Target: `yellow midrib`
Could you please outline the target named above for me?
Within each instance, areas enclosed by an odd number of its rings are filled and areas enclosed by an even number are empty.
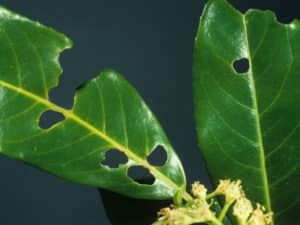
[[[73,110],[68,110],[57,105],[53,103],[48,100],[36,95],[31,92],[1,80],[0,81],[0,85],[21,94],[36,101],[52,110],[63,114],[67,118],[71,119],[81,125],[106,141],[119,150],[124,152],[129,158],[135,161],[146,168],[156,177],[160,179],[176,191],[183,191],[181,186],[180,187],[170,179],[154,167],[144,160],[140,158],[131,151],[126,147],[120,144],[109,136],[92,125],[85,121],[74,113]],[[185,191],[183,196],[187,201],[192,197]]]
[[[262,175],[262,181],[265,194],[266,208],[271,211],[272,211],[270,196],[269,190],[268,177],[266,170],[265,158],[264,147],[262,138],[260,121],[259,114],[257,99],[256,89],[253,74],[253,67],[250,53],[250,49],[248,37],[248,32],[247,28],[245,15],[241,14],[240,14],[242,18],[243,26],[244,29],[247,48],[247,56],[249,63],[249,78],[250,86],[251,90],[250,91],[252,96],[254,108],[256,111],[255,117],[256,125],[256,130],[258,138],[259,147],[260,151],[259,152],[260,160],[261,166],[260,164]]]

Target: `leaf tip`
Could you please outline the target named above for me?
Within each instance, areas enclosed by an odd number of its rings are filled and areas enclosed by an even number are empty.
[[[102,79],[109,80],[114,83],[119,82],[125,79],[115,70],[110,68],[107,68],[103,70],[99,73],[101,74],[95,79],[92,81],[96,81],[98,80],[97,78]]]

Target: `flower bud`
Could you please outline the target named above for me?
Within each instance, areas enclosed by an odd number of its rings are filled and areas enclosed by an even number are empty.
[[[191,191],[194,197],[196,198],[205,200],[206,198],[207,190],[204,185],[201,184],[201,183],[197,181],[198,182],[194,182],[192,185],[192,189]]]
[[[266,225],[271,223],[272,221],[272,217],[273,213],[270,213],[264,214],[264,208],[260,206],[262,205],[257,204],[257,208],[253,211],[251,216],[249,220],[249,224],[252,225]]]
[[[247,198],[243,197],[242,197],[238,199],[237,200],[233,208],[233,214],[240,222],[240,224],[246,224],[246,222],[248,219],[250,215],[253,210],[253,207],[251,203]]]
[[[244,193],[242,189],[241,182],[240,180],[235,181],[225,180],[220,180],[220,182],[216,190],[217,195],[218,194],[221,194],[225,196],[225,201],[228,203],[233,202],[244,195]]]

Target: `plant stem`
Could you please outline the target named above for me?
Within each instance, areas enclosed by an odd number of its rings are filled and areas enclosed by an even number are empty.
[[[214,197],[219,194],[215,191],[209,194],[207,194],[206,199],[209,199]]]
[[[191,195],[187,192],[186,191],[182,194],[184,195],[182,196],[185,201],[188,202],[192,201],[193,199]]]
[[[225,204],[221,212],[218,217],[218,219],[221,223],[222,222],[228,210],[232,204],[233,202],[232,201],[230,202],[225,203]]]
[[[243,221],[239,219],[237,219],[237,224],[240,225],[245,225],[244,221]]]
[[[223,223],[217,219],[216,218],[210,222],[212,222],[212,225],[223,225]]]

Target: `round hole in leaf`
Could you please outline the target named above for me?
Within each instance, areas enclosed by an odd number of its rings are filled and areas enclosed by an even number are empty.
[[[111,168],[117,168],[122,164],[126,164],[128,162],[128,158],[124,153],[120,151],[115,149],[110,149],[112,150],[108,150],[105,155],[105,159],[101,162],[101,164],[107,166]]]
[[[165,149],[160,145],[158,145],[151,153],[147,158],[147,160],[151,165],[156,166],[162,166],[166,163],[167,157],[167,153]]]
[[[246,58],[242,58],[233,62],[233,66],[236,72],[236,73],[241,74],[247,73],[249,69],[249,60]]]
[[[151,185],[154,183],[155,179],[151,173],[145,167],[141,166],[133,166],[129,168],[127,172],[127,176],[134,180],[136,182],[140,184]]]
[[[58,112],[50,110],[49,110],[47,111],[46,111],[40,116],[39,121],[39,126],[43,129],[48,129],[52,127],[54,125],[65,119],[64,115]]]

